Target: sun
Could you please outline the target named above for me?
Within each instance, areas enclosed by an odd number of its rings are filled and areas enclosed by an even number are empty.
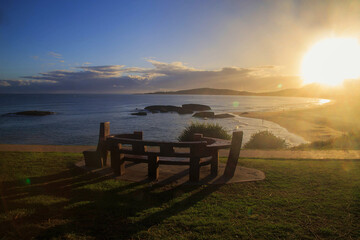
[[[346,79],[360,78],[360,46],[357,39],[353,38],[328,38],[318,42],[314,45],[311,48],[305,55],[302,62],[301,72],[301,76],[305,84],[313,83],[317,83],[334,86],[339,85]]]

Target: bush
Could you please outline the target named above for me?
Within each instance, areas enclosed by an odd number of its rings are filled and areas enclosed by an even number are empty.
[[[288,147],[288,145],[285,140],[281,138],[276,136],[272,133],[268,131],[262,131],[252,135],[250,139],[244,146],[244,148],[251,149],[283,149]]]
[[[298,146],[297,146],[293,148],[297,150],[316,149],[360,149],[360,133],[358,132],[350,132],[348,133],[343,135],[339,137],[326,140],[313,141],[313,142],[306,144],[302,144]]]
[[[223,139],[227,139],[227,140],[231,139],[231,137],[223,127],[216,123],[217,124],[207,123],[191,123],[190,125],[186,127],[178,138],[179,141],[190,141],[192,140],[195,133],[199,133],[206,137],[210,137]]]

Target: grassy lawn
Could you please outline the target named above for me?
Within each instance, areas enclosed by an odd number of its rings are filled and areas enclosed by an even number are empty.
[[[0,194],[1,198],[0,219],[0,239],[195,239],[312,239],[317,238],[336,239],[360,239],[360,161],[325,161],[240,159],[240,165],[261,169],[266,173],[266,181],[216,186],[200,186],[158,187],[143,183],[130,183],[84,173],[74,167],[74,163],[83,157],[78,154],[43,153],[13,153],[0,152]]]

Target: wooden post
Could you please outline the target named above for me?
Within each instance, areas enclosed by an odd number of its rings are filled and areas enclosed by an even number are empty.
[[[97,148],[97,150],[96,150],[101,157],[102,167],[106,166],[107,162],[108,154],[106,143],[106,140],[107,138],[110,134],[110,122],[102,122],[104,123],[100,123],[99,138]]]
[[[143,138],[143,132],[141,131],[134,131],[133,135],[135,136],[135,139],[142,140]]]
[[[192,182],[198,182],[200,177],[200,164],[199,166],[200,158],[198,157],[191,157],[190,160],[189,178],[189,180]]]
[[[243,136],[243,132],[241,131],[236,131],[238,132],[233,132],[232,140],[231,142],[231,146],[227,162],[224,173],[224,176],[228,178],[232,178],[234,175],[238,161],[239,156],[241,148],[242,140]]]
[[[113,170],[115,175],[119,175],[120,176],[124,174],[125,174],[125,167],[124,154],[120,154],[120,150],[121,146],[118,145],[120,144],[114,144],[111,148],[111,166]]]
[[[200,157],[202,153],[203,149],[203,146],[198,145],[197,147],[191,147],[190,149],[190,153],[191,157],[190,158],[189,177],[190,182],[198,182],[200,178]],[[195,133],[193,136],[193,141],[202,141],[203,135],[204,134]]]
[[[195,133],[193,136],[193,140],[196,141],[201,141],[203,137],[203,134]]]
[[[111,152],[110,150],[111,158],[111,167],[113,170],[115,175],[119,175],[120,174],[119,170],[120,156],[119,150],[117,145],[113,144],[111,147]]]
[[[217,177],[216,176],[218,175],[218,170],[219,156],[218,149],[213,149],[211,153],[211,158],[212,156],[211,163],[211,176]]]
[[[148,156],[148,179],[151,181],[157,180],[159,175],[159,165],[158,160],[159,162],[159,157],[157,156]]]

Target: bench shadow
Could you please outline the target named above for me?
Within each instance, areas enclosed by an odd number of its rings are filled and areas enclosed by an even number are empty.
[[[31,238],[35,235],[37,239],[61,238],[69,234],[77,236],[91,236],[96,238],[103,239],[106,232],[106,238],[124,239],[129,238],[164,221],[170,217],[188,209],[211,194],[223,185],[216,185],[203,186],[199,185],[192,185],[188,182],[175,186],[171,184],[189,173],[185,170],[180,172],[160,182],[150,182],[146,180],[138,182],[127,182],[114,180],[114,175],[103,175],[94,173],[84,172],[76,168],[72,168],[66,171],[46,176],[30,178],[31,183],[24,183],[24,181],[13,181],[3,182],[0,186],[0,190],[2,202],[0,210],[4,213],[19,209],[32,209],[32,212],[23,216],[19,216],[1,221],[0,232],[21,239]],[[50,203],[26,201],[30,198],[38,198],[44,196],[65,199],[67,200]],[[184,193],[189,196],[178,202],[172,203],[175,198],[184,197]],[[31,225],[31,231],[23,231],[25,225]],[[209,181],[212,177],[208,175],[204,180]],[[43,225],[48,225],[45,230]]]

